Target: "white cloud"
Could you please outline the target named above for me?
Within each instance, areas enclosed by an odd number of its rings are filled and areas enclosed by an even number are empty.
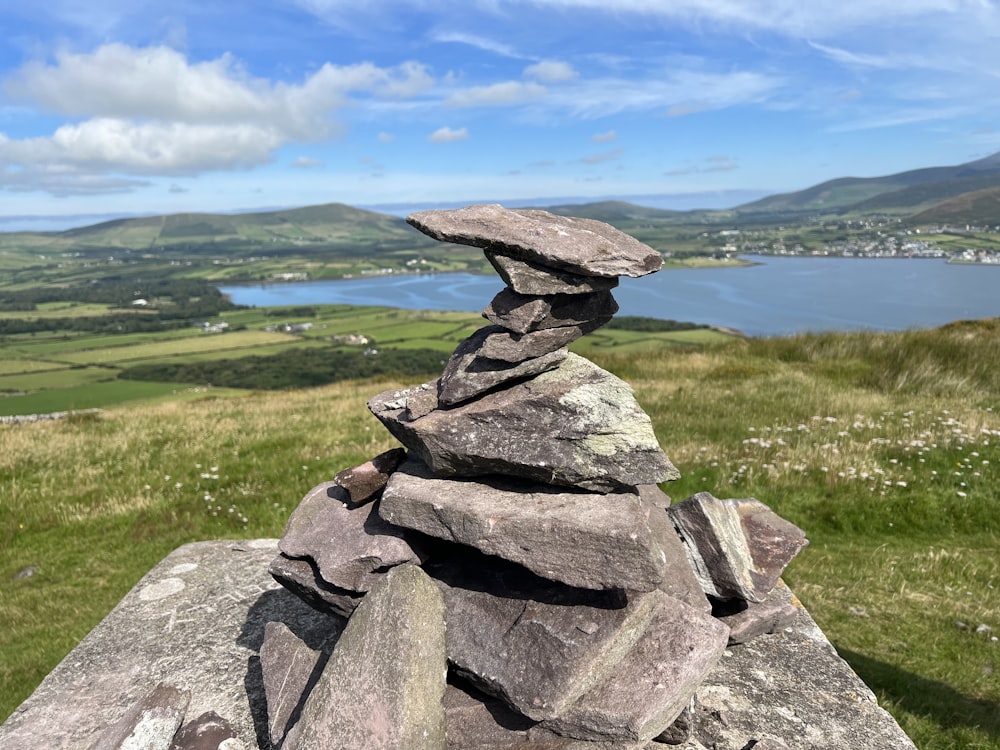
[[[598,143],[604,143],[616,141],[618,137],[615,130],[609,130],[608,132],[592,134],[591,140]]]
[[[464,127],[456,130],[446,126],[440,128],[427,137],[429,141],[437,143],[455,142],[465,140],[469,138],[469,131]]]
[[[307,169],[316,168],[324,166],[324,162],[315,158],[300,156],[294,160],[291,164],[292,167],[302,169]]]
[[[393,134],[384,131],[377,134],[377,140],[381,143],[386,144],[394,142],[397,137]]]
[[[517,0],[518,4],[568,11],[576,10],[611,11],[618,15],[629,14],[658,18],[674,23],[686,24],[703,31],[706,24],[713,24],[743,35],[747,30],[764,30],[802,38],[824,38],[855,29],[874,26],[897,27],[903,22],[931,17],[948,17],[955,23],[971,23],[975,19],[987,19],[995,23],[999,15],[995,4],[984,0],[909,0],[905,3],[880,3],[869,0],[750,0],[617,0],[612,4],[604,0]]]
[[[41,177],[50,169],[61,170],[61,184],[88,175],[130,174],[137,175],[197,174],[205,171],[250,168],[270,161],[276,149],[289,143],[318,141],[331,137],[342,128],[333,118],[337,110],[359,98],[373,101],[407,99],[427,90],[435,83],[424,65],[411,61],[386,69],[367,62],[339,67],[328,62],[298,84],[251,77],[229,54],[207,62],[190,62],[181,53],[166,47],[133,48],[122,44],[107,44],[88,54],[61,52],[53,63],[32,62],[19,69],[3,83],[8,95],[41,110],[79,119],[48,135],[16,140],[0,138],[0,160],[20,167],[19,185],[34,174],[41,190],[54,183]]]
[[[469,46],[505,57],[517,59],[523,59],[523,55],[519,53],[512,46],[479,35],[459,32],[440,32],[433,35],[432,40],[439,43],[454,43]]]
[[[447,105],[459,107],[492,106],[506,106],[526,103],[545,95],[548,89],[538,83],[514,81],[506,81],[484,86],[479,86],[463,89],[454,93],[446,101]]]
[[[549,60],[544,60],[529,66],[524,71],[525,76],[547,83],[554,83],[571,80],[577,77],[578,73],[572,66],[565,62]]]

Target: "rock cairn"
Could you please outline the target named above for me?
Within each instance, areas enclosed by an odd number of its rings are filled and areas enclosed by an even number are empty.
[[[659,253],[605,223],[478,204],[457,210],[414,213],[407,221],[435,239],[480,247],[507,286],[483,311],[489,323],[459,345],[438,380],[376,395],[368,408],[404,446],[340,473],[308,494],[292,515],[270,571],[278,581],[320,610],[350,618],[331,655],[311,651],[280,623],[270,625],[260,654],[272,747],[288,750],[339,748],[598,750],[652,748],[682,743],[690,735],[695,691],[728,646],[785,626],[795,614],[787,588],[778,585],[782,569],[806,543],[802,532],[754,499],[719,500],[705,491],[675,506],[657,485],[680,476],[659,446],[650,421],[625,382],[566,349],[571,342],[609,321],[618,308],[611,294],[620,276],[640,277],[662,267]]]

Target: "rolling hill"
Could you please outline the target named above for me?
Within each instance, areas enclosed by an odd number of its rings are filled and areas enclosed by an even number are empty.
[[[737,217],[749,218],[755,215],[795,215],[893,213],[906,216],[927,210],[940,203],[964,194],[1000,186],[1000,152],[982,159],[955,166],[924,168],[881,177],[867,178],[844,177],[822,183],[796,192],[774,195],[734,208]],[[992,223],[997,223],[996,215]]]

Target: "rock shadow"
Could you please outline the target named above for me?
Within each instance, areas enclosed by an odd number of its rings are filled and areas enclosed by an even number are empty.
[[[322,655],[318,667],[325,664],[343,628],[344,620],[317,611],[285,589],[274,589],[262,593],[250,608],[237,640],[238,644],[254,652],[248,660],[244,682],[258,746],[262,750],[272,750],[270,736],[262,670],[258,653],[263,643],[266,624],[272,621],[282,622],[311,649],[320,651]]]
[[[1000,705],[994,702],[973,699],[942,682],[925,678],[916,674],[856,652],[838,648],[838,653],[846,660],[862,679],[881,699],[883,695],[908,712],[929,717],[942,727],[953,728],[962,726],[976,728],[995,738],[1000,738]]]

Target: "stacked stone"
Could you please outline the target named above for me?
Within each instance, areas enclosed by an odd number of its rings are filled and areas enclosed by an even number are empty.
[[[483,311],[489,324],[460,344],[437,381],[371,398],[369,409],[403,445],[312,490],[292,515],[271,572],[280,582],[320,609],[352,618],[316,688],[308,689],[318,656],[288,645],[261,650],[274,745],[294,750],[322,747],[535,748],[642,748],[683,740],[693,694],[731,640],[730,622],[747,637],[780,626],[789,615],[789,595],[768,602],[783,567],[806,542],[800,531],[754,500],[721,502],[705,492],[675,507],[656,485],[680,476],[656,442],[651,423],[625,382],[566,349],[572,341],[606,323],[618,309],[610,292],[622,275],[637,277],[660,269],[659,253],[601,222],[491,205],[415,214],[407,221],[436,239],[481,247],[507,285]],[[375,665],[352,663],[342,651],[365,653],[352,629],[357,621],[384,621],[388,610],[419,643],[432,643],[439,622],[452,686],[445,690],[441,649],[427,648],[430,660],[419,667],[397,634],[368,645]],[[408,665],[405,686],[385,687],[383,658]],[[419,695],[424,717],[415,720],[402,695]],[[367,669],[382,683],[359,687],[354,672]],[[389,710],[407,714],[404,724],[390,726],[379,718]],[[429,577],[440,596],[438,605],[422,580]],[[360,709],[345,693],[366,695]],[[351,689],[334,688],[350,672]],[[423,687],[413,687],[413,672],[424,675]],[[335,662],[338,677],[326,676]]]

